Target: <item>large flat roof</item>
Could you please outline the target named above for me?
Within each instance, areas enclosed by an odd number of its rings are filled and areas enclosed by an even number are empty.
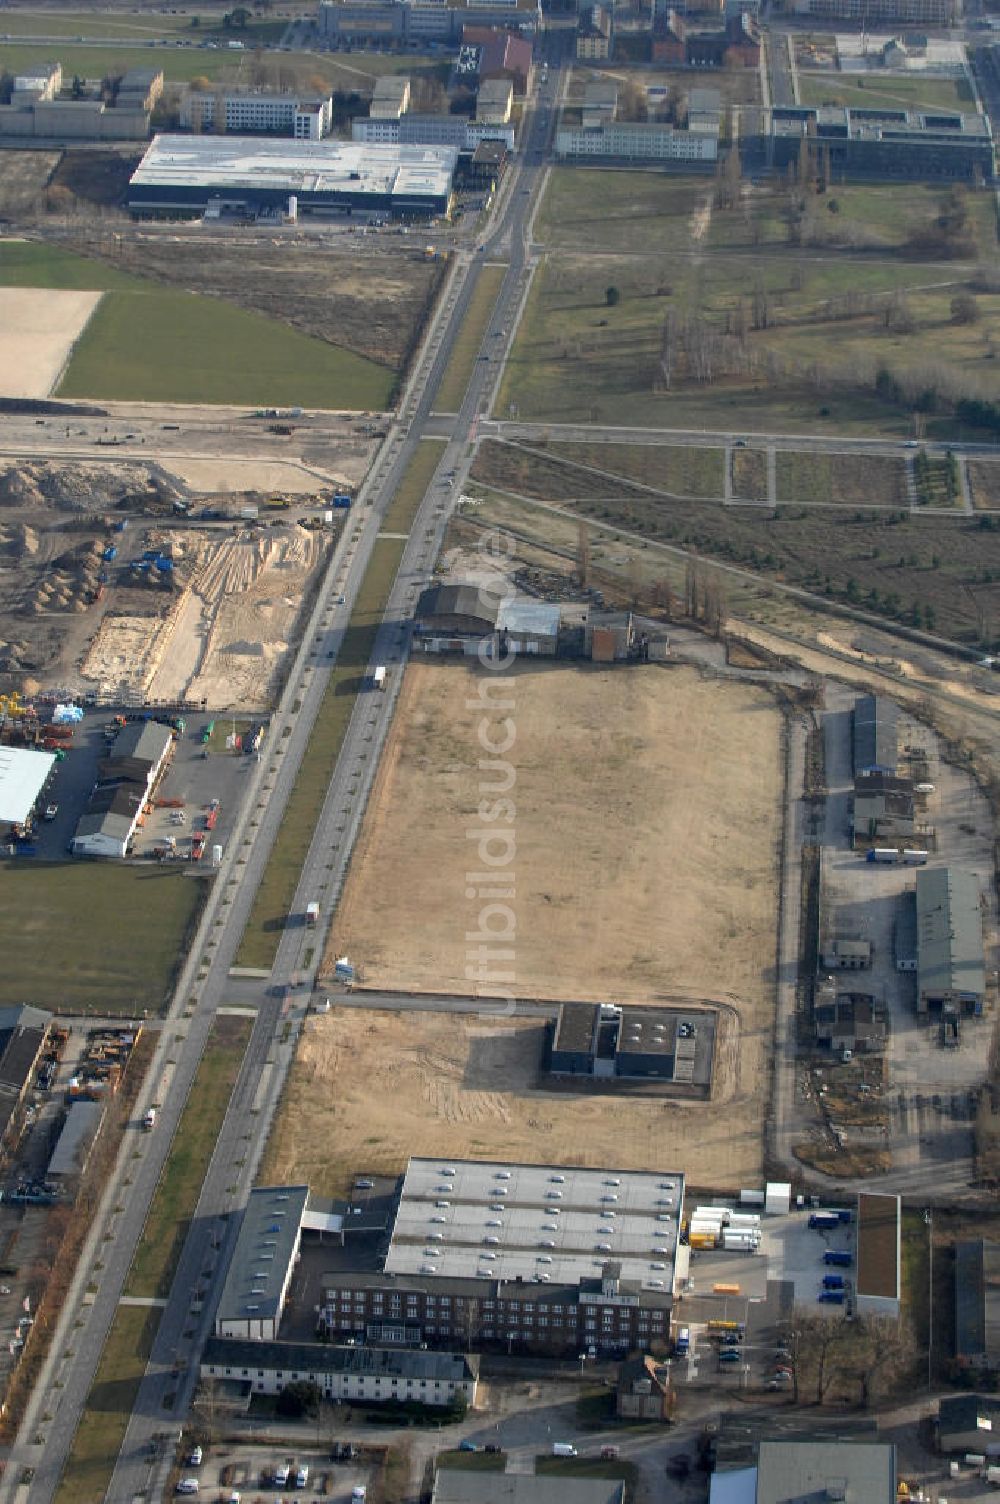
[[[257,1187],[250,1194],[227,1274],[216,1316],[216,1323],[276,1317],[280,1314],[282,1293],[289,1264],[294,1256],[309,1194],[308,1185]]]
[[[131,188],[202,188],[299,194],[404,195],[411,197],[438,197],[449,193],[457,159],[455,147],[351,142],[328,139],[321,141],[232,136],[213,137],[160,134],[155,137],[130,181]]]
[[[599,1279],[606,1264],[616,1264],[622,1281],[654,1291],[671,1292],[685,1179],[680,1172],[654,1173],[510,1163],[411,1159],[405,1175],[384,1271],[395,1274],[434,1273],[443,1276],[579,1285],[580,1281]]]
[[[55,761],[55,754],[0,745],[0,822],[22,824],[28,817]]]
[[[896,1450],[893,1444],[882,1442],[863,1442],[819,1441],[813,1440],[799,1442],[761,1441],[757,1472],[756,1504],[786,1504],[787,1500],[822,1499],[850,1499],[853,1504],[895,1504],[897,1483]]]

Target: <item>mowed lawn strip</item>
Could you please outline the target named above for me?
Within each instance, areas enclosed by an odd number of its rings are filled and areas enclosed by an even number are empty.
[[[303,335],[285,324],[219,299],[170,288],[50,246],[24,242],[0,242],[0,285],[102,291],[106,293],[76,345],[59,389],[59,396],[156,401],[300,405],[379,410],[388,403],[396,378],[393,371],[343,348]]]
[[[174,1272],[250,1037],[252,1021],[246,1018],[225,1016],[215,1020],[165,1164],[145,1224],[126,1284],[127,1295],[163,1299],[169,1294]]]
[[[315,722],[239,948],[237,965],[270,968],[293,900],[300,873],[331,781],[344,737],[374,646],[376,636],[405,547],[404,539],[383,538],[376,541],[339,654]]]
[[[121,1307],[113,1320],[90,1393],[76,1432],[61,1481],[55,1495],[55,1504],[102,1504],[123,1442],[128,1422],[161,1318],[160,1309]]]
[[[434,411],[453,412],[459,408],[472,375],[488,323],[508,268],[506,264],[488,264],[482,267],[464,319],[433,403]]]
[[[6,960],[0,976],[0,1004],[17,1004],[27,999],[44,1008],[71,1012],[131,1016],[161,1010],[195,927],[206,892],[206,882],[176,869],[83,862],[45,863],[10,861],[0,864],[0,945]]]
[[[408,533],[414,518],[442,456],[447,441],[443,439],[422,439],[404,475],[383,520],[382,529],[386,533],[399,532]]]

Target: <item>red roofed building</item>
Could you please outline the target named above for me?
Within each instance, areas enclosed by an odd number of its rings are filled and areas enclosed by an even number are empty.
[[[532,42],[515,33],[487,28],[466,26],[463,30],[463,45],[480,48],[479,76],[481,81],[489,79],[509,79],[517,95],[527,94],[532,66]]]

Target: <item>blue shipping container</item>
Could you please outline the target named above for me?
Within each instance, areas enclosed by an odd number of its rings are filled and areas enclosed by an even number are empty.
[[[838,1275],[827,1275],[823,1277],[823,1288],[826,1290],[842,1290],[844,1287],[844,1280],[842,1276]]]
[[[349,509],[351,505],[351,497],[346,494],[339,493],[334,495],[333,500],[333,504],[334,508],[343,509]]]
[[[810,1215],[808,1225],[810,1229],[822,1230],[833,1229],[840,1225],[840,1218],[836,1212],[815,1212]]]

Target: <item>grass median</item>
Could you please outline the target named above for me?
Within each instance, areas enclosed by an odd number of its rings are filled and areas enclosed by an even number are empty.
[[[251,1033],[251,1019],[223,1016],[215,1021],[153,1199],[126,1284],[126,1295],[149,1298],[165,1298],[169,1293],[180,1254]]]
[[[160,1309],[125,1307],[119,1309],[111,1326],[98,1369],[76,1432],[63,1475],[55,1495],[55,1504],[101,1504],[106,1494],[155,1337],[160,1318]]]
[[[179,869],[86,862],[41,863],[22,861],[0,863],[0,941],[6,960],[0,980],[0,1004],[16,1004],[29,998],[39,1006],[63,1011],[135,1017],[161,1010],[198,919],[207,887],[205,880],[191,878]],[[122,915],[128,914],[128,926],[122,926]]]
[[[422,439],[408,466],[383,521],[383,531],[387,533],[408,533],[420,504],[443,454],[447,441],[443,439]]]
[[[481,268],[463,321],[433,403],[434,410],[441,412],[457,411],[468,387],[487,327],[508,268],[506,264],[488,264]]]
[[[281,826],[256,895],[236,960],[240,966],[268,968],[273,964],[281,934],[285,927],[298,883],[355,704],[405,546],[403,538],[381,538],[376,541],[351,617],[282,819]]]

